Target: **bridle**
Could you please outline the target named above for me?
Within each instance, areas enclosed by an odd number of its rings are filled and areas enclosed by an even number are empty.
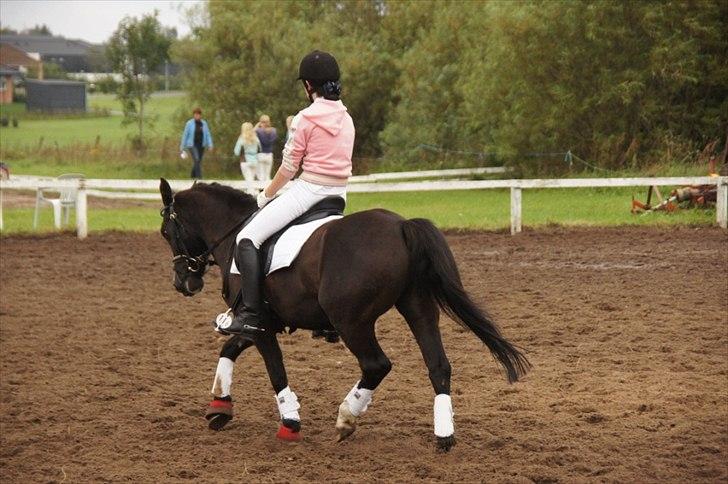
[[[213,258],[209,259],[213,252],[223,241],[236,232],[246,223],[249,218],[244,219],[232,227],[221,237],[200,254],[196,256],[192,255],[185,244],[182,235],[187,232],[179,219],[178,215],[174,208],[174,201],[165,206],[161,209],[160,214],[163,218],[166,216],[173,222],[175,228],[173,236],[174,240],[174,244],[173,249],[176,253],[172,260],[175,270],[178,274],[182,272],[178,268],[186,270],[185,278],[192,274],[202,278],[209,267],[218,263]]]
[[[209,256],[212,251],[208,250],[196,256],[192,255],[185,244],[183,234],[186,234],[186,230],[180,221],[172,203],[161,209],[160,214],[163,218],[167,216],[174,226],[174,230],[169,240],[173,242],[173,251],[177,253],[173,257],[172,262],[176,272],[181,273],[180,269],[186,270],[186,275],[193,274],[202,277],[206,271],[209,265],[213,265],[214,261],[209,260]]]

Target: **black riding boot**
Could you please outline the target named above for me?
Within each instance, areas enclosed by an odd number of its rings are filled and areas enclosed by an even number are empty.
[[[244,239],[236,246],[235,262],[241,277],[242,304],[237,309],[230,325],[220,329],[229,334],[253,334],[266,330],[261,325],[260,319],[261,307],[261,269],[258,251],[250,239]]]

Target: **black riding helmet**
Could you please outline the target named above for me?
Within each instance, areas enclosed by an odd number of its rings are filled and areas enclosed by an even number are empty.
[[[341,90],[339,65],[336,60],[331,54],[319,50],[315,50],[303,58],[299,67],[299,79],[303,82],[310,101],[313,102],[312,94],[315,92],[326,99],[335,101],[340,99]],[[307,81],[310,87],[306,86]]]
[[[299,67],[299,80],[317,81],[321,82],[328,81],[338,81],[340,77],[340,72],[338,64],[335,58],[329,53],[317,50],[315,50],[303,58]]]

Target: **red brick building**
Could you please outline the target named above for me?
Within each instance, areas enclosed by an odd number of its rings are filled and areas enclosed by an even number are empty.
[[[14,77],[19,77],[21,74],[17,69],[4,65],[0,65],[0,104],[8,104],[13,102]]]
[[[43,79],[43,63],[40,59],[39,55],[35,54],[31,54],[18,47],[5,42],[0,42],[0,64],[17,69],[24,74],[30,69],[36,70],[38,79]]]

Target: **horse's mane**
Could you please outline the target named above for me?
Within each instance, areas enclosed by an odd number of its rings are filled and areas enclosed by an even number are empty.
[[[175,199],[186,198],[195,198],[199,195],[209,197],[236,211],[243,210],[251,212],[257,209],[257,203],[255,198],[237,189],[214,182],[209,184],[202,182],[197,182],[189,189],[177,193]]]

